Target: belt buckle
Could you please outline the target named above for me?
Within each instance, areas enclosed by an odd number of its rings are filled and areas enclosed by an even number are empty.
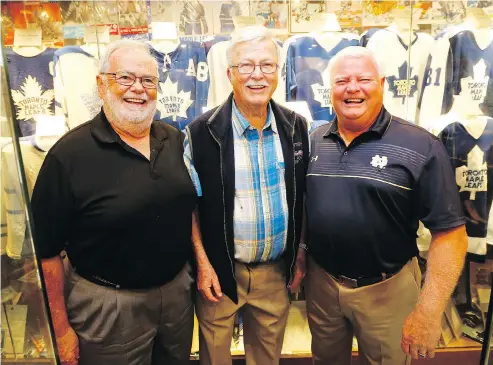
[[[343,275],[339,275],[340,280],[343,285],[352,288],[358,288],[358,283],[357,279],[350,278]]]

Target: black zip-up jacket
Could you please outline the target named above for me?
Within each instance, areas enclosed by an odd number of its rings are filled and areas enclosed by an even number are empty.
[[[203,245],[209,259],[218,276],[222,290],[233,302],[238,303],[234,261],[235,254],[233,221],[235,188],[235,166],[232,118],[232,93],[225,103],[201,115],[188,125],[186,130],[189,140],[194,166],[198,174],[202,189],[202,195],[198,204]],[[293,268],[299,244],[303,214],[303,200],[305,188],[305,178],[309,155],[309,145],[306,121],[303,117],[271,100],[270,102],[278,128],[285,164],[285,178],[286,194],[289,213],[286,249],[283,255],[286,268],[286,278],[288,282],[293,274]]]

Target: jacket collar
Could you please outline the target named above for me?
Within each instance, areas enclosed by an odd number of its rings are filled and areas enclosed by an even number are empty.
[[[215,134],[220,141],[224,141],[228,135],[228,131],[232,128],[232,113],[233,93],[231,93],[226,101],[216,108],[216,109],[208,119],[207,123],[212,132]],[[279,105],[271,99],[270,102],[270,106],[276,122],[276,129],[284,128],[287,135],[291,135],[293,127],[296,121],[296,114],[292,111]]]
[[[381,139],[389,127],[392,117],[392,116],[383,106],[375,121],[366,132],[362,133],[364,134],[368,133],[375,134]],[[324,135],[325,138],[332,134],[339,135],[338,127],[337,122],[337,116],[329,127],[327,131]]]
[[[120,137],[112,127],[107,118],[105,114],[103,109],[101,109],[101,112],[92,119],[91,124],[91,132],[94,137],[98,140],[103,143],[120,143],[121,139]],[[159,125],[160,121],[153,121],[151,127],[151,136],[161,141],[167,138],[168,136],[166,129]]]

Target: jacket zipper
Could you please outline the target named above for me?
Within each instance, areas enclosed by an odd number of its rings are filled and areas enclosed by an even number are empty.
[[[236,282],[235,272],[234,269],[233,262],[230,255],[229,251],[227,235],[226,226],[226,219],[225,204],[224,187],[223,168],[223,164],[222,147],[219,141],[215,135],[209,127],[209,131],[216,142],[219,146],[220,152],[220,167],[221,177],[222,189],[223,207],[224,213],[223,224],[225,237],[226,247],[231,266],[232,274],[235,281]]]
[[[295,251],[296,233],[295,213],[296,203],[296,164],[295,159],[294,134],[296,122],[296,113],[294,113],[294,121],[292,129],[291,138],[291,143],[293,150],[293,192],[294,196],[293,205],[293,242],[293,257],[292,262],[290,268],[290,275],[289,279],[292,280],[293,276],[293,272],[292,272],[295,261],[297,254],[296,249]]]

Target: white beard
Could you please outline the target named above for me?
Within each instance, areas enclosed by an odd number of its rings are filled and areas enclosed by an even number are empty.
[[[149,127],[152,122],[156,110],[156,100],[151,101],[147,100],[147,106],[142,110],[133,110],[129,109],[127,104],[124,100],[117,97],[107,88],[106,91],[104,103],[108,110],[113,116],[114,122],[124,126],[124,125],[129,124],[135,125],[144,124]]]

